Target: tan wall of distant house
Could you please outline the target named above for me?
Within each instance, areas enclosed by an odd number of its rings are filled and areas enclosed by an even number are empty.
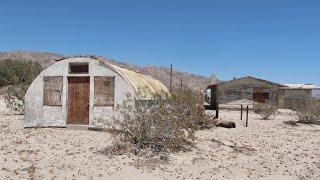
[[[278,102],[279,108],[292,108],[303,107],[307,107],[311,104],[312,100],[312,90],[298,89],[279,89],[278,98]]]

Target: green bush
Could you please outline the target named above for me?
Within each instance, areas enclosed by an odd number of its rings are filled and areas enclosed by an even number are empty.
[[[17,85],[22,84],[29,85],[33,80],[42,70],[42,69],[41,65],[37,62],[27,61],[14,60],[6,59],[8,60],[4,60],[0,61],[0,87],[6,86],[9,85]]]
[[[149,149],[153,152],[160,153],[158,152],[178,151],[183,149],[193,141],[195,137],[195,131],[200,128],[207,128],[212,126],[213,121],[205,115],[203,104],[203,99],[201,95],[198,95],[189,90],[180,90],[172,93],[171,96],[165,95],[154,95],[154,100],[151,102],[136,102],[134,107],[131,100],[125,101],[124,103],[117,106],[124,119],[120,120],[115,120],[115,125],[120,131],[120,136],[122,141],[133,143],[138,151],[145,149]]]
[[[8,86],[7,91],[5,97],[5,102],[7,107],[11,110],[16,111],[20,113],[24,113],[24,97],[27,89],[32,82],[42,70],[41,66],[38,62],[26,61],[12,60],[8,59],[0,61],[0,87]]]

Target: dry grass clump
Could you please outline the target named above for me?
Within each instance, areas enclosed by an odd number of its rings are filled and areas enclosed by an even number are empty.
[[[310,107],[297,108],[298,122],[298,123],[309,124],[320,124],[320,101],[314,101],[310,106]]]
[[[130,153],[134,153],[134,149],[133,144],[129,142],[117,141],[113,143],[113,145],[106,148],[104,150],[102,153],[104,154],[113,155],[122,155]]]
[[[277,111],[277,107],[266,104],[256,104],[254,108],[254,112],[260,115],[263,120],[269,120],[273,115],[274,117]]]
[[[213,120],[211,120],[205,115],[205,111],[203,107],[203,100],[202,96],[194,93],[190,90],[181,90],[173,92],[171,95],[154,95],[154,99],[152,102],[148,101],[142,101],[136,102],[134,106],[132,101],[128,100],[117,106],[119,110],[124,118],[121,120],[115,120],[115,127],[120,130],[120,139],[125,142],[129,142],[134,144],[137,153],[142,150],[148,149],[155,153],[174,151],[178,151],[187,148],[194,139],[195,137],[195,131],[202,128],[210,128],[213,124]]]

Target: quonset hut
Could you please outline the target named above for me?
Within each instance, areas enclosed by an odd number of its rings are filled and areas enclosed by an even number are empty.
[[[60,60],[47,68],[37,76],[28,89],[25,96],[25,127],[65,127],[68,125],[79,125],[88,126],[88,128],[104,128],[111,124],[114,118],[122,118],[120,113],[116,106],[117,104],[121,104],[130,97],[133,97],[131,102],[136,103],[139,101],[150,101],[154,93],[169,93],[168,89],[159,81],[155,79],[115,65],[107,63],[107,62],[96,58],[82,57],[74,57]]]

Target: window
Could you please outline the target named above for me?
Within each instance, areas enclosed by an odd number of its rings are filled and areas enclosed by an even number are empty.
[[[94,79],[94,105],[99,106],[113,106],[114,104],[114,97],[115,81],[115,77],[100,76],[96,76]]]
[[[86,61],[85,63],[69,63],[69,74],[88,74],[89,72],[89,65]]]
[[[63,77],[61,76],[45,76],[47,77],[43,77],[43,105],[52,106],[61,106],[62,104],[62,99],[61,101],[62,93],[62,87]]]

